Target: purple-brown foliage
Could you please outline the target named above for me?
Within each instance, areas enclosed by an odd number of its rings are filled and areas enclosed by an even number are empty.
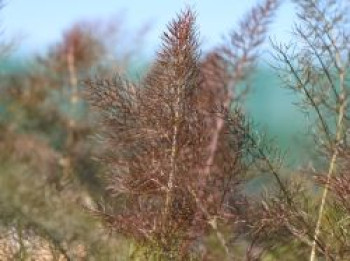
[[[111,228],[131,237],[140,243],[159,250],[165,258],[174,258],[177,254],[184,258],[191,250],[193,243],[213,232],[229,255],[229,249],[222,228],[233,228],[244,212],[245,201],[239,186],[244,181],[246,170],[243,154],[251,143],[242,113],[231,108],[234,100],[232,90],[250,71],[255,63],[258,46],[262,43],[269,19],[277,7],[277,1],[268,0],[262,5],[255,8],[240,25],[239,30],[231,33],[230,45],[218,48],[212,52],[202,61],[200,60],[194,14],[189,10],[184,11],[168,26],[168,30],[163,36],[163,44],[155,62],[144,79],[136,83],[117,77],[112,80],[96,80],[88,83],[89,90],[88,97],[92,104],[99,109],[102,118],[100,135],[106,150],[100,160],[106,164],[109,170],[108,189],[121,205],[114,213],[105,209],[96,210],[97,214],[102,215]]]

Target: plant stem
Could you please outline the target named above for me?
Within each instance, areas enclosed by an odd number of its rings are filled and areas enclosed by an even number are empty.
[[[336,163],[339,152],[339,144],[341,143],[343,131],[343,127],[344,116],[346,108],[346,97],[344,85],[344,78],[345,74],[343,69],[340,69],[339,73],[341,94],[340,101],[340,105],[338,114],[338,118],[336,132],[336,137],[335,144],[333,150],[333,154],[330,162],[327,176],[327,180],[323,192],[322,198],[315,230],[310,257],[310,261],[316,261],[316,248],[318,239],[321,232],[322,220],[324,214],[327,196],[328,195],[330,179],[336,171]],[[340,56],[337,54],[337,60],[340,61]]]
[[[167,187],[167,191],[165,205],[165,221],[166,221],[172,201],[172,196],[174,185],[174,181],[176,173],[176,159],[178,142],[177,140],[179,124],[179,113],[181,98],[181,91],[179,86],[176,86],[174,91],[176,91],[176,100],[174,108],[174,121],[172,138],[171,153],[170,163],[171,165],[171,170],[169,174],[168,182]]]

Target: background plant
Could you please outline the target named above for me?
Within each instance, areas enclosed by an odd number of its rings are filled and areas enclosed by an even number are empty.
[[[92,70],[107,74],[110,67],[127,70],[127,59],[120,54],[116,55],[111,47],[112,38],[116,38],[118,32],[114,24],[97,24],[93,22],[85,22],[74,25],[64,34],[61,42],[51,47],[47,54],[38,55],[28,62],[31,66],[25,70],[14,71],[3,74],[0,91],[1,116],[0,121],[0,217],[1,241],[0,260],[31,260],[41,258],[48,260],[62,259],[73,260],[88,258],[92,260],[106,260],[119,253],[127,250],[123,241],[103,234],[100,228],[100,223],[94,220],[83,208],[92,205],[105,196],[102,183],[99,177],[100,167],[92,158],[94,147],[89,138],[94,124],[87,105],[81,94],[81,79],[91,74]],[[108,42],[102,40],[105,33],[110,37]],[[111,60],[112,55],[115,59]],[[115,248],[116,243],[119,247]]]
[[[345,260],[349,258],[348,253],[349,246],[348,221],[349,213],[345,211],[344,203],[347,193],[344,189],[347,183],[347,159],[348,99],[349,80],[347,73],[349,66],[349,19],[347,11],[348,5],[345,1],[294,1],[298,8],[299,25],[295,26],[294,33],[300,43],[291,45],[274,44],[275,56],[280,65],[277,69],[284,80],[286,86],[301,96],[300,106],[314,124],[310,134],[313,135],[316,153],[312,169],[303,171],[317,176],[316,182],[307,175],[303,177],[301,182],[290,182],[290,189],[293,193],[291,199],[279,196],[269,199],[263,210],[267,218],[260,221],[261,226],[272,227],[278,233],[285,233],[291,235],[298,244],[298,251],[305,260],[308,254],[307,249],[311,249],[310,260],[316,260],[316,256],[323,256],[330,260]],[[269,223],[269,218],[275,224]]]

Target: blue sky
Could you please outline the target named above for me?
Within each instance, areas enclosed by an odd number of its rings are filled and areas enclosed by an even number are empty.
[[[136,30],[148,23],[152,26],[146,38],[146,53],[152,53],[159,44],[159,36],[166,27],[167,23],[182,9],[187,5],[193,6],[197,13],[197,24],[200,31],[200,37],[204,47],[208,48],[220,42],[223,36],[233,29],[235,24],[258,0],[151,0],[146,1],[138,0],[29,0],[5,0],[5,6],[1,13],[2,28],[4,32],[3,37],[12,37],[20,39],[19,50],[26,53],[39,52],[60,39],[62,32],[75,22],[83,20],[112,19],[122,16],[127,30]],[[281,41],[289,41],[288,32],[293,24],[294,12],[292,4],[286,3],[282,7],[272,26],[271,36]]]

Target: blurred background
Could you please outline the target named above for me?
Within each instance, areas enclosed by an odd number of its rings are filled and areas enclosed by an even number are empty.
[[[64,33],[75,24],[81,22],[87,22],[104,26],[105,34],[101,40],[110,43],[109,56],[104,58],[110,61],[118,57],[127,56],[131,65],[130,70],[137,75],[141,75],[147,64],[151,61],[160,45],[160,37],[166,28],[166,24],[173,19],[175,14],[187,6],[193,7],[197,14],[197,24],[200,34],[201,46],[204,53],[224,41],[228,33],[234,29],[238,21],[256,1],[252,0],[237,2],[224,0],[214,1],[188,1],[184,0],[160,1],[147,1],[147,4],[136,0],[117,0],[86,1],[78,0],[73,2],[67,0],[50,2],[42,0],[27,1],[23,0],[5,1],[2,16],[3,39],[14,39],[14,49],[5,67],[18,68],[35,54],[43,55],[64,37]],[[273,60],[270,55],[271,45],[268,39],[261,53],[260,70],[256,75],[251,93],[247,98],[247,109],[255,121],[262,128],[273,134],[284,149],[288,150],[294,159],[300,160],[304,158],[301,151],[295,151],[300,141],[296,139],[304,134],[299,132],[306,129],[303,125],[304,119],[293,104],[296,98],[289,92],[281,87],[275,72],[271,72],[270,64]],[[271,26],[269,36],[273,41],[287,43],[293,40],[291,33],[295,20],[295,10],[293,4],[285,2],[281,7]],[[107,31],[113,29],[113,33]],[[7,69],[2,67],[2,71]]]

